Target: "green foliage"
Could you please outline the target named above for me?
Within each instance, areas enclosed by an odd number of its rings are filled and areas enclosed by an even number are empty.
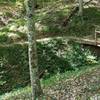
[[[95,56],[91,53],[89,49],[86,49],[82,47],[83,46],[79,44],[72,41],[71,46],[69,47],[71,47],[67,53],[66,54],[65,58],[68,62],[69,64],[73,69],[84,66],[84,65],[96,63],[98,62],[95,60],[97,60],[96,56]]]
[[[57,74],[52,76],[52,77],[49,78],[42,81],[42,85],[44,85],[46,89],[46,87],[48,87],[57,86],[58,82],[62,82],[66,80],[72,78],[70,79],[78,77],[80,78],[80,76],[84,74],[84,75],[88,73],[92,73],[90,72],[93,71],[97,69],[98,71],[99,65],[94,65],[96,66],[84,66],[84,68],[82,68],[79,70],[72,71],[68,71],[60,75]],[[20,99],[23,100],[31,100],[31,89],[29,85],[28,87],[20,88],[16,90],[9,92],[11,93],[6,93],[0,96],[0,100],[17,100],[15,99],[20,100]],[[94,89],[95,91],[98,89],[97,85],[95,89],[93,88],[95,87],[92,87],[94,92]]]
[[[62,35],[62,34],[70,36],[79,36],[77,37],[81,36],[94,35],[94,31],[95,29],[94,25],[100,25],[100,10],[96,10],[98,9],[94,7],[86,8],[84,9],[83,22],[81,22],[81,19],[77,14],[74,16],[72,18],[68,25],[67,25],[63,27],[63,25],[62,25],[67,16],[70,14],[71,8],[69,10],[68,6],[69,8],[69,5],[64,6],[62,5],[58,6],[56,5],[54,5],[58,7],[50,8],[48,8],[52,10],[49,11],[45,9],[46,10],[41,10],[36,14],[36,18],[37,24],[39,20],[41,23],[41,25],[47,26],[48,31],[47,29],[46,31],[44,30],[41,31],[48,34],[49,32],[52,36],[52,33],[54,33],[58,35]]]
[[[83,49],[79,44],[72,44],[69,48],[65,42],[66,41],[64,41],[60,39],[55,39],[47,42],[38,42],[37,45],[38,50],[39,66],[39,72],[43,71],[43,70],[47,72],[45,76],[46,78],[52,76],[53,74],[57,74],[49,80],[45,81],[44,83],[48,84],[51,82],[55,82],[59,80],[59,78],[64,78],[59,75],[59,74],[66,71],[70,70],[65,76],[64,74],[65,80],[68,75],[72,75],[72,69],[76,69],[80,68],[80,67],[84,68],[84,65],[97,63],[96,58],[92,53],[88,50]],[[40,28],[42,28],[42,32],[41,30],[40,33],[46,33],[46,35],[50,35],[51,36],[56,34],[57,35],[61,35],[63,34],[77,36],[83,36],[91,34],[94,34],[94,24],[100,24],[100,11],[93,7],[94,8],[85,8],[83,17],[84,23],[80,23],[80,19],[78,16],[74,16],[71,21],[69,25],[69,26],[62,27],[63,21],[66,18],[70,11],[70,7],[61,5],[61,4],[56,3],[58,4],[51,8],[53,9],[49,8],[43,9],[36,11],[35,21],[40,24]],[[27,45],[22,45],[18,44],[20,45],[15,45],[3,47],[0,47],[0,94],[13,90],[13,89],[23,87],[29,84],[30,79],[29,78],[29,74],[27,49]],[[8,33],[13,31],[9,31],[10,26],[8,23],[7,28],[4,28],[4,30],[0,30],[0,43],[9,42],[8,37]],[[18,19],[16,22],[16,20],[10,23],[17,23],[19,27],[20,26],[24,26],[25,24],[25,20],[23,19]],[[43,0],[38,0],[38,4],[39,4],[41,8],[44,1],[45,3],[44,5],[50,4],[49,0],[41,1]],[[18,34],[20,36],[25,40],[26,40],[26,34],[21,33],[14,30],[14,34]],[[16,2],[16,0],[4,0],[0,0],[0,2],[8,2],[8,1],[12,2]],[[6,11],[5,16],[12,17],[12,14]],[[28,93],[29,93],[29,90],[26,94],[22,93],[21,96],[22,97]],[[19,2],[19,1],[23,2],[23,0],[17,0]],[[77,74],[79,71],[77,70],[77,71],[75,70]],[[16,3],[19,7],[19,3],[18,4]],[[39,30],[36,31],[39,32]]]
[[[31,100],[31,88],[27,87],[23,88],[22,88],[12,91],[14,92],[10,92],[10,93],[11,94],[7,93],[3,96],[0,97],[0,100],[13,100],[18,99],[25,100],[29,100],[29,97]]]
[[[61,54],[61,49],[62,49],[67,45],[63,43],[65,42],[61,39],[54,39],[52,40],[51,40],[47,42],[43,42],[42,45],[40,42],[38,45],[38,49],[39,59],[38,57],[39,61],[39,65],[40,69],[45,70],[47,70],[48,74],[53,73],[57,73],[59,69],[60,72],[62,72],[66,69],[68,69],[68,64],[65,59],[60,56]]]
[[[6,47],[0,47],[0,80],[4,82],[1,84],[0,85],[0,95],[2,92],[9,91],[14,88],[22,87],[29,83],[29,76],[28,63],[27,50],[27,46],[23,45],[25,46],[19,45],[15,45],[11,47],[10,46]],[[16,80],[14,79],[15,77],[16,79]]]
[[[8,38],[6,34],[0,34],[0,43],[2,43],[6,42]],[[3,32],[2,31],[2,33],[3,33]]]
[[[16,0],[0,0],[0,3],[6,3],[4,2],[8,3],[12,2],[16,2]]]
[[[79,45],[70,46],[70,49],[68,46],[66,42],[67,41],[62,38],[58,38],[58,39],[43,40],[45,41],[37,42],[38,55],[39,63],[39,72],[46,71],[44,78],[50,77],[50,76],[59,72],[60,73],[73,69],[78,68],[89,63],[89,64],[93,63],[94,60],[92,59],[91,61],[91,57],[87,59],[89,60],[87,62],[86,58],[89,54],[89,56],[93,55],[91,53],[87,53],[87,51],[82,51],[81,53],[82,47],[81,49]],[[23,87],[24,86],[28,84],[30,80],[29,77],[28,57],[27,49],[28,51],[27,45],[23,44],[24,45],[19,44],[15,44],[10,46],[9,45],[5,47],[6,46],[1,46],[0,49],[0,93],[9,91],[15,88]],[[70,51],[68,50],[69,48],[70,50]],[[16,78],[15,80],[13,79]]]
[[[86,8],[84,9],[83,22],[79,21],[81,20],[79,16],[75,15],[72,19],[72,21],[70,22],[68,30],[70,30],[67,32],[71,33],[69,35],[71,34],[73,36],[82,36],[80,37],[90,35],[94,35],[94,31],[95,29],[94,25],[100,25],[100,10],[99,10],[95,7],[88,7],[90,8]]]
[[[70,25],[68,25],[64,27],[62,26],[63,22],[69,13],[70,13],[71,9],[69,9],[69,5],[63,6],[64,5],[57,6],[59,5],[54,5],[57,7],[51,8],[45,9],[37,10],[34,18],[36,25],[37,23],[36,31],[37,29],[37,34],[39,34],[39,37],[56,36],[68,35],[69,36],[86,36],[90,35],[94,37],[94,31],[95,29],[94,24],[99,25],[100,21],[100,11],[95,8],[96,7],[90,8],[88,8],[84,9],[83,22],[83,24],[80,20],[80,17],[76,15],[74,16],[69,24]],[[24,27],[25,23],[25,19],[21,18],[20,18],[16,20],[14,20],[7,25],[4,29],[0,30],[0,34],[5,33],[4,37],[4,41],[0,37],[1,41],[0,42],[6,42],[7,42],[8,39],[6,39],[7,37],[7,35],[10,31],[11,33],[10,28],[15,25],[19,26],[17,28],[17,29],[21,27]],[[15,33],[16,29],[12,31],[14,31],[15,35],[16,34],[19,34],[20,32],[19,30]],[[8,13],[4,14],[10,16],[12,16]],[[51,10],[49,11],[48,9],[49,9]],[[22,32],[25,33],[25,31]],[[25,36],[27,35],[25,34],[24,34]],[[20,29],[23,30],[25,29]],[[9,30],[6,30],[7,29]]]

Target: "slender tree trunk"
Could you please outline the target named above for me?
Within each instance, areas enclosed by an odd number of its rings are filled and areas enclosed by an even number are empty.
[[[79,16],[82,16],[83,14],[83,0],[79,0]]]
[[[33,24],[35,24],[33,19],[35,6],[34,4],[34,0],[25,0],[26,13],[27,21],[27,27],[28,31],[27,29],[28,37],[28,43],[29,41],[28,45],[29,43],[28,48],[29,58],[29,62],[30,76],[31,81],[32,93],[32,100],[36,100],[36,98],[40,98],[39,97],[42,93],[42,88],[41,90],[40,82],[38,74],[38,60],[37,53],[36,42],[35,29],[35,25]]]
[[[100,0],[98,0],[99,5],[100,4]]]
[[[38,5],[37,4],[37,0],[34,0],[34,6]]]
[[[100,0],[98,0],[98,6],[100,9]]]

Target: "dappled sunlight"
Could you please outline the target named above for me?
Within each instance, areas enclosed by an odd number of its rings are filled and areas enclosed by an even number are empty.
[[[31,100],[34,94],[43,100],[91,100],[100,99],[100,40],[100,35],[99,37],[100,29],[100,13],[99,4],[97,0],[84,0],[84,3],[82,4],[75,0],[26,0],[26,2],[23,0],[0,0],[0,100]],[[40,90],[43,90],[43,95],[42,93]],[[37,95],[35,93],[36,91]]]

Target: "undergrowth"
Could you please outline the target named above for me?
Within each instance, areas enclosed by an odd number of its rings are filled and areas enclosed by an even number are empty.
[[[43,80],[41,80],[42,85],[44,89],[49,88],[47,87],[51,87],[57,84],[59,83],[57,82],[62,82],[67,80],[70,79],[68,80],[75,78],[76,77],[80,77],[83,73],[85,76],[85,73],[88,73],[94,70],[99,68],[100,66],[98,65],[95,65],[91,66],[85,66],[79,69],[80,70],[70,71],[66,71],[66,72],[59,75],[60,74],[57,74],[53,76],[50,77],[50,78]],[[31,100],[31,90],[30,86],[28,86],[24,88],[20,88],[16,90],[11,91],[13,92],[7,93],[5,94],[0,96],[0,100],[13,100],[18,99],[27,100]]]

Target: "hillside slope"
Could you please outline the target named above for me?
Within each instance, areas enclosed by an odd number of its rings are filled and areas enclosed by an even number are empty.
[[[100,25],[100,12],[99,8],[97,9],[98,8],[94,5],[91,5],[91,4],[85,7],[84,10],[83,18],[83,22],[82,23],[80,16],[79,18],[78,13],[74,14],[76,15],[72,17],[71,20],[68,25],[64,26],[63,25],[64,20],[67,18],[72,10],[73,6],[76,6],[72,4],[65,4],[67,5],[60,3],[62,2],[57,2],[59,3],[56,3],[44,8],[36,10],[36,14],[34,17],[35,21],[35,25],[37,34],[37,38],[53,37],[58,36],[81,36],[94,35],[94,31],[95,29],[94,25]],[[2,7],[1,5],[2,10],[0,10],[0,22],[2,23],[0,27],[0,42],[3,43],[9,43],[21,41],[27,41],[26,29],[25,22],[26,22],[25,19],[24,15],[20,15],[21,9],[16,9],[16,5],[15,8],[14,7],[14,5],[12,8],[8,6],[9,9],[7,11],[7,5],[6,7]],[[14,8],[14,10],[12,9]]]
[[[72,72],[69,80],[68,77],[65,75],[69,75],[65,73],[58,78],[62,78],[58,80],[57,81],[55,77],[55,82],[53,84],[49,84],[49,86],[44,87],[44,92],[45,94],[50,96],[51,97],[55,98],[54,100],[58,100],[58,97],[61,100],[85,100],[85,98],[89,99],[90,100],[90,98],[93,98],[96,94],[99,95],[100,93],[100,76],[99,78],[100,74],[100,65],[94,65],[96,66],[88,67],[86,65],[86,69],[83,69],[79,71],[77,71],[74,73]],[[0,96],[1,99],[0,100],[20,100],[18,99],[25,100],[31,100],[31,89],[28,87],[26,87],[26,88],[15,91],[10,92],[12,93],[7,93],[4,95]],[[45,100],[52,100],[54,99],[42,99]],[[51,80],[50,78],[48,81]],[[46,85],[46,80],[45,83]]]

